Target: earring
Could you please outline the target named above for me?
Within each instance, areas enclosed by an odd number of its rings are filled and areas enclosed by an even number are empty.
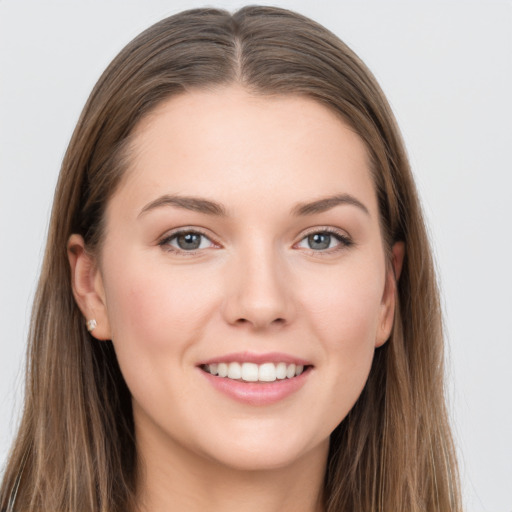
[[[87,330],[90,332],[91,332],[95,329],[97,325],[97,321],[95,319],[91,319],[86,321]]]

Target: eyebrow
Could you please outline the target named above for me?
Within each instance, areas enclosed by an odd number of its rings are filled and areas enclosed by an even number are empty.
[[[368,208],[360,201],[351,195],[347,194],[340,194],[337,195],[326,197],[312,202],[300,203],[293,208],[291,213],[297,216],[306,216],[324,212],[337,206],[345,204],[354,206],[362,210],[365,214],[370,215]]]
[[[171,206],[196,212],[211,215],[223,217],[227,216],[226,208],[221,204],[214,201],[202,198],[189,196],[171,195],[166,194],[152,201],[144,206],[138,216],[139,217],[154,209],[166,206]],[[298,203],[291,211],[292,215],[299,216],[306,216],[321,213],[331,209],[337,206],[346,204],[354,206],[362,210],[365,214],[370,215],[369,211],[363,203],[354,197],[348,194],[340,194],[323,198],[310,202]]]
[[[220,203],[205,199],[196,197],[173,195],[163,195],[144,206],[138,216],[139,217],[151,210],[165,206],[172,206],[205,214],[217,216],[226,216],[226,210]]]

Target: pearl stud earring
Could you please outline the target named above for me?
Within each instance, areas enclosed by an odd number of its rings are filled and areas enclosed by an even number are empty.
[[[90,319],[89,321],[88,319],[86,323],[87,329],[90,333],[91,332],[95,329],[97,325],[97,321],[94,319]]]

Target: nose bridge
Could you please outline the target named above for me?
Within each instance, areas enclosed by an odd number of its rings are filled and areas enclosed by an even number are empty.
[[[292,296],[289,288],[290,284],[286,279],[287,273],[286,265],[283,256],[272,241],[255,238],[236,254],[229,271],[228,281],[229,280],[225,311],[229,322],[238,324],[249,323],[255,328],[262,328],[275,324],[290,323],[293,313]]]

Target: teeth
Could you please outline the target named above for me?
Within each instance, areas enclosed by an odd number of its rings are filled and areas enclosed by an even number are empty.
[[[266,363],[259,366],[258,376],[260,381],[268,382],[272,382],[276,380],[276,368],[275,364],[271,363]]]
[[[276,366],[276,378],[281,380],[286,378],[287,372],[287,367],[286,363],[278,363]]]
[[[242,378],[242,369],[240,364],[236,362],[233,362],[228,365],[228,372],[227,377],[231,379],[238,379]]]
[[[252,363],[244,363],[233,362],[229,363],[222,363],[206,365],[203,368],[209,373],[221,377],[225,377],[236,380],[241,380],[249,382],[272,382],[276,380],[282,380],[286,378],[290,379],[303,373],[304,369],[304,365],[287,364],[283,362],[277,364],[271,363],[266,363],[259,365]]]
[[[258,365],[257,365],[253,363],[243,363],[242,366],[242,380],[250,382],[254,382],[258,381]]]
[[[218,375],[221,377],[227,377],[228,373],[228,365],[225,363],[219,363],[218,366]]]

